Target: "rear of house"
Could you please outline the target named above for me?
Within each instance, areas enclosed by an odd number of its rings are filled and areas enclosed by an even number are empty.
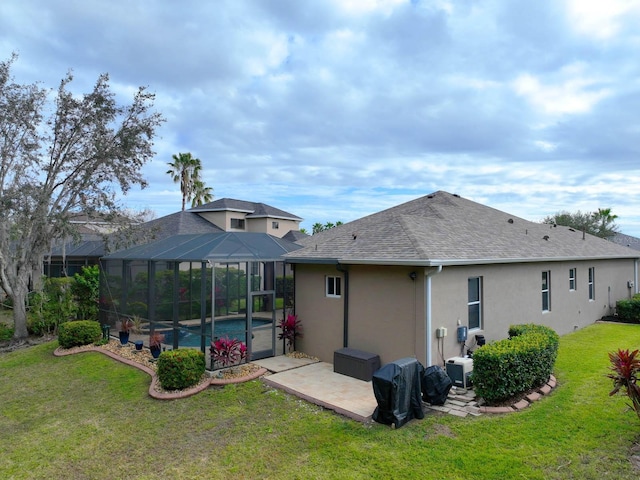
[[[313,236],[303,241],[306,247],[286,256],[295,266],[295,309],[304,327],[304,336],[296,346],[300,350],[331,363],[335,349],[349,347],[378,354],[383,364],[403,357],[414,356],[425,365],[443,364],[446,359],[474,348],[477,334],[490,341],[506,338],[509,325],[520,323],[544,324],[563,334],[585,326],[614,311],[616,301],[636,293],[638,252],[566,227],[533,223],[445,192],[438,192]],[[467,327],[467,341],[459,342],[456,335],[458,327]]]

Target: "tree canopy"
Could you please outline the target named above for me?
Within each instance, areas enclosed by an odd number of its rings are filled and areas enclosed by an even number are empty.
[[[343,223],[342,221],[338,221],[335,223],[331,222],[327,222],[324,224],[317,222],[312,226],[312,234],[316,234],[344,224]]]
[[[141,167],[153,157],[153,140],[157,128],[164,120],[161,114],[153,111],[154,96],[142,86],[137,90],[130,104],[119,105],[109,83],[109,77],[106,73],[99,76],[91,92],[80,95],[69,90],[74,76],[69,73],[62,79],[57,90],[51,91],[34,84],[16,84],[10,70],[16,58],[14,54],[8,61],[0,62],[0,216],[0,286],[13,301],[15,329],[14,338],[26,338],[26,297],[34,275],[42,271],[42,259],[53,241],[72,235],[78,236],[70,217],[80,213],[108,220],[126,218],[128,211],[118,202],[118,193],[126,194],[134,185],[143,188],[147,185],[141,173]]]
[[[198,206],[209,202],[213,199],[212,188],[205,185],[200,176],[202,167],[200,159],[194,158],[191,153],[180,153],[172,156],[174,161],[167,164],[171,167],[166,173],[170,175],[173,181],[180,184],[180,188],[182,195],[182,211],[184,211],[187,202],[192,201],[191,207]]]
[[[542,222],[548,224],[554,224],[571,227],[577,230],[582,231],[603,238],[609,238],[617,233],[618,228],[614,221],[619,217],[613,214],[611,208],[600,208],[595,212],[589,213],[578,211],[571,213],[567,211],[561,211],[551,216],[545,217]]]

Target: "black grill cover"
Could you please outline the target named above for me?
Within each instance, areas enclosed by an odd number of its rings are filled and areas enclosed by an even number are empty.
[[[393,424],[397,429],[414,418],[420,419],[424,418],[421,397],[421,379],[425,368],[414,358],[407,357],[385,365],[374,373],[372,379],[373,390],[378,404],[372,416],[373,420],[380,423],[389,425]]]
[[[450,378],[442,368],[436,365],[432,365],[425,369],[422,379],[422,401],[435,405],[443,405],[453,384]]]

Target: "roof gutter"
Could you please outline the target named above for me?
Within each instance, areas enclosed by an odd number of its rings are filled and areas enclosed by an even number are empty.
[[[443,267],[442,265],[438,265],[436,271],[425,271],[425,314],[426,344],[425,343],[426,363],[427,367],[432,365],[432,307],[432,302],[431,298],[432,288],[432,277],[442,271]]]
[[[582,257],[578,256],[556,257],[490,258],[452,259],[398,259],[394,260],[382,258],[376,259],[354,259],[285,257],[288,263],[325,264],[360,265],[412,266],[423,267],[459,266],[474,265],[499,264],[524,263],[552,262],[599,260],[633,259],[640,260],[640,255],[638,256],[604,256]]]

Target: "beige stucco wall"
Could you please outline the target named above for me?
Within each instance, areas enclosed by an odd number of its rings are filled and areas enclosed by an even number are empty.
[[[277,237],[282,237],[290,231],[293,230],[299,230],[299,223],[300,222],[269,217],[263,217],[259,218],[253,218],[247,219],[247,231],[270,234]],[[273,222],[278,222],[278,228],[273,228]]]
[[[448,328],[448,334],[443,343],[443,355],[432,356],[433,363],[442,363],[443,359],[460,354],[461,346],[456,339],[455,331],[459,320],[462,325],[468,325],[467,292],[467,281],[469,277],[482,276],[482,299],[483,329],[470,331],[467,346],[474,347],[476,334],[482,334],[488,342],[507,337],[509,326],[513,324],[532,323],[547,325],[562,335],[584,327],[613,312],[617,300],[629,297],[632,292],[627,286],[627,281],[634,279],[634,263],[631,259],[610,261],[559,262],[479,266],[467,267],[446,267],[433,280],[432,296],[433,300],[433,329],[443,326]],[[542,271],[551,271],[551,311],[542,312]],[[588,267],[595,267],[595,301],[588,300]],[[576,291],[569,291],[569,268],[576,268]]]
[[[338,276],[342,274],[336,270],[335,266],[319,265],[295,265],[295,311],[301,321],[304,336],[296,341],[296,349],[320,358],[324,361],[333,362],[333,352],[343,346],[343,298],[325,298],[325,275]]]
[[[231,212],[199,212],[200,216],[213,224],[226,231],[230,230],[230,220],[231,216],[228,214]],[[234,218],[244,218],[245,214],[234,212]]]
[[[383,364],[405,357],[425,358],[424,308],[424,278],[418,269],[415,281],[409,275],[415,268],[401,267],[349,266],[349,318],[348,347],[380,354]],[[335,266],[296,265],[296,312],[303,323],[304,337],[297,345],[298,349],[328,362],[333,362],[333,351],[343,347],[344,306],[346,287],[345,274],[336,270]],[[325,297],[325,279],[327,275],[343,277],[343,296],[339,299]]]
[[[627,286],[627,280],[634,280],[634,260],[615,260],[609,261],[564,262],[446,267],[432,277],[431,304],[432,322],[431,363],[442,365],[446,359],[466,352],[456,340],[457,324],[468,325],[467,290],[469,277],[481,276],[483,280],[482,303],[483,329],[469,332],[467,347],[475,347],[475,334],[483,334],[488,342],[506,338],[510,324],[533,323],[548,325],[562,335],[586,326],[613,312],[617,299],[628,298],[633,293]],[[414,356],[423,364],[427,364],[426,337],[425,273],[430,270],[419,268],[351,265],[349,269],[349,347],[380,354],[383,364],[403,357]],[[296,311],[304,325],[304,337],[298,344],[298,349],[329,362],[333,362],[333,352],[342,346],[345,285],[341,299],[325,298],[325,275],[342,275],[334,266],[300,265],[296,266]],[[547,270],[551,272],[551,311],[542,312],[541,276]],[[589,267],[595,267],[595,300],[589,302],[587,280]],[[577,269],[576,291],[569,291],[569,268]],[[435,330],[441,326],[447,328],[448,334],[443,341],[437,340]],[[408,275],[412,270],[417,272],[417,279],[413,282]]]
[[[243,232],[241,231],[260,233],[265,233],[273,235],[277,237],[282,237],[291,230],[299,230],[299,221],[286,220],[268,217],[250,218],[246,218],[246,212],[224,211],[220,212],[205,212],[199,213],[203,218],[226,231],[231,232]],[[245,229],[231,229],[231,218],[245,220]],[[274,229],[272,225],[274,221],[278,223],[278,228]]]

